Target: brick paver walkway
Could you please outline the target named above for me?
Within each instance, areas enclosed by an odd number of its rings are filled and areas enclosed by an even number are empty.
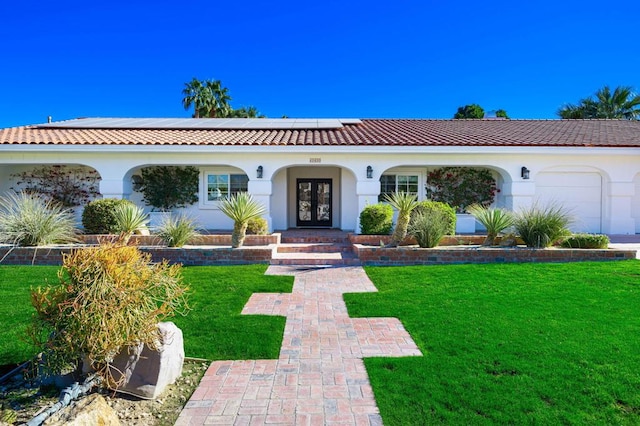
[[[422,354],[397,318],[349,318],[342,293],[375,292],[375,288],[361,267],[349,267],[297,270],[293,267],[273,267],[268,268],[267,274],[295,274],[293,292],[289,294],[266,293],[253,295],[244,308],[243,314],[283,315],[287,318],[279,360],[220,361],[212,363],[175,425],[225,424],[230,425],[381,425],[382,423],[362,358],[376,356],[418,356]]]

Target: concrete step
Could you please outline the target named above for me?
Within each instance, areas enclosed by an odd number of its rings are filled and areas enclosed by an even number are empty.
[[[278,253],[348,253],[352,252],[352,244],[319,243],[285,243],[278,245],[277,250]]]
[[[354,257],[350,258],[319,258],[315,257],[311,258],[310,257],[304,258],[281,258],[273,257],[270,263],[272,265],[327,265],[338,266],[342,265],[347,266],[353,266],[362,265],[359,259]]]

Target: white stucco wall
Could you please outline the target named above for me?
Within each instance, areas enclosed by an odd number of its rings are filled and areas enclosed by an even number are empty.
[[[640,232],[640,179],[638,175],[640,150],[631,148],[480,147],[476,148],[448,147],[237,147],[150,146],[134,147],[84,146],[3,146],[0,164],[0,188],[7,188],[7,177],[15,165],[50,164],[84,164],[95,168],[101,176],[101,193],[107,197],[125,197],[140,202],[140,195],[131,191],[130,176],[146,165],[192,165],[202,169],[221,167],[245,172],[250,180],[250,187],[259,192],[258,197],[269,205],[269,219],[272,229],[283,229],[295,223],[295,180],[297,176],[316,177],[329,177],[334,180],[333,226],[356,231],[359,212],[367,203],[377,203],[380,175],[390,170],[419,169],[425,178],[428,171],[441,166],[470,166],[490,168],[496,175],[500,191],[495,205],[515,209],[529,206],[541,195],[535,179],[540,172],[578,173],[586,169],[601,176],[601,232],[622,234]],[[198,216],[202,226],[213,229],[230,228],[232,223],[216,209],[197,204],[186,210]],[[531,171],[529,180],[522,180],[520,170],[524,165]],[[256,167],[263,166],[263,179],[256,179]],[[365,172],[368,165],[373,167],[373,177],[368,179]]]

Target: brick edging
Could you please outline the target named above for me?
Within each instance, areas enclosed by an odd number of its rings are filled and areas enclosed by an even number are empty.
[[[565,262],[619,260],[636,259],[636,250],[608,249],[570,249],[558,248],[536,249],[521,247],[506,248],[466,246],[451,248],[442,247],[434,248],[404,247],[391,248],[370,246],[359,244],[354,244],[354,252],[363,265],[395,266],[408,265],[428,265],[474,263],[510,263],[533,262]]]

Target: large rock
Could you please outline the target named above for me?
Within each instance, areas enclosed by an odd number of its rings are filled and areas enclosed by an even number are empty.
[[[43,422],[43,426],[94,426],[98,425],[103,426],[122,426],[114,410],[109,406],[101,395],[97,394],[92,394],[87,397],[82,399],[63,409]]]
[[[161,337],[161,344],[158,350],[153,350],[142,344],[119,355],[113,360],[112,374],[115,380],[121,384],[115,390],[146,399],[154,399],[160,395],[168,385],[172,384],[181,376],[184,359],[183,333],[172,321],[158,324]]]

